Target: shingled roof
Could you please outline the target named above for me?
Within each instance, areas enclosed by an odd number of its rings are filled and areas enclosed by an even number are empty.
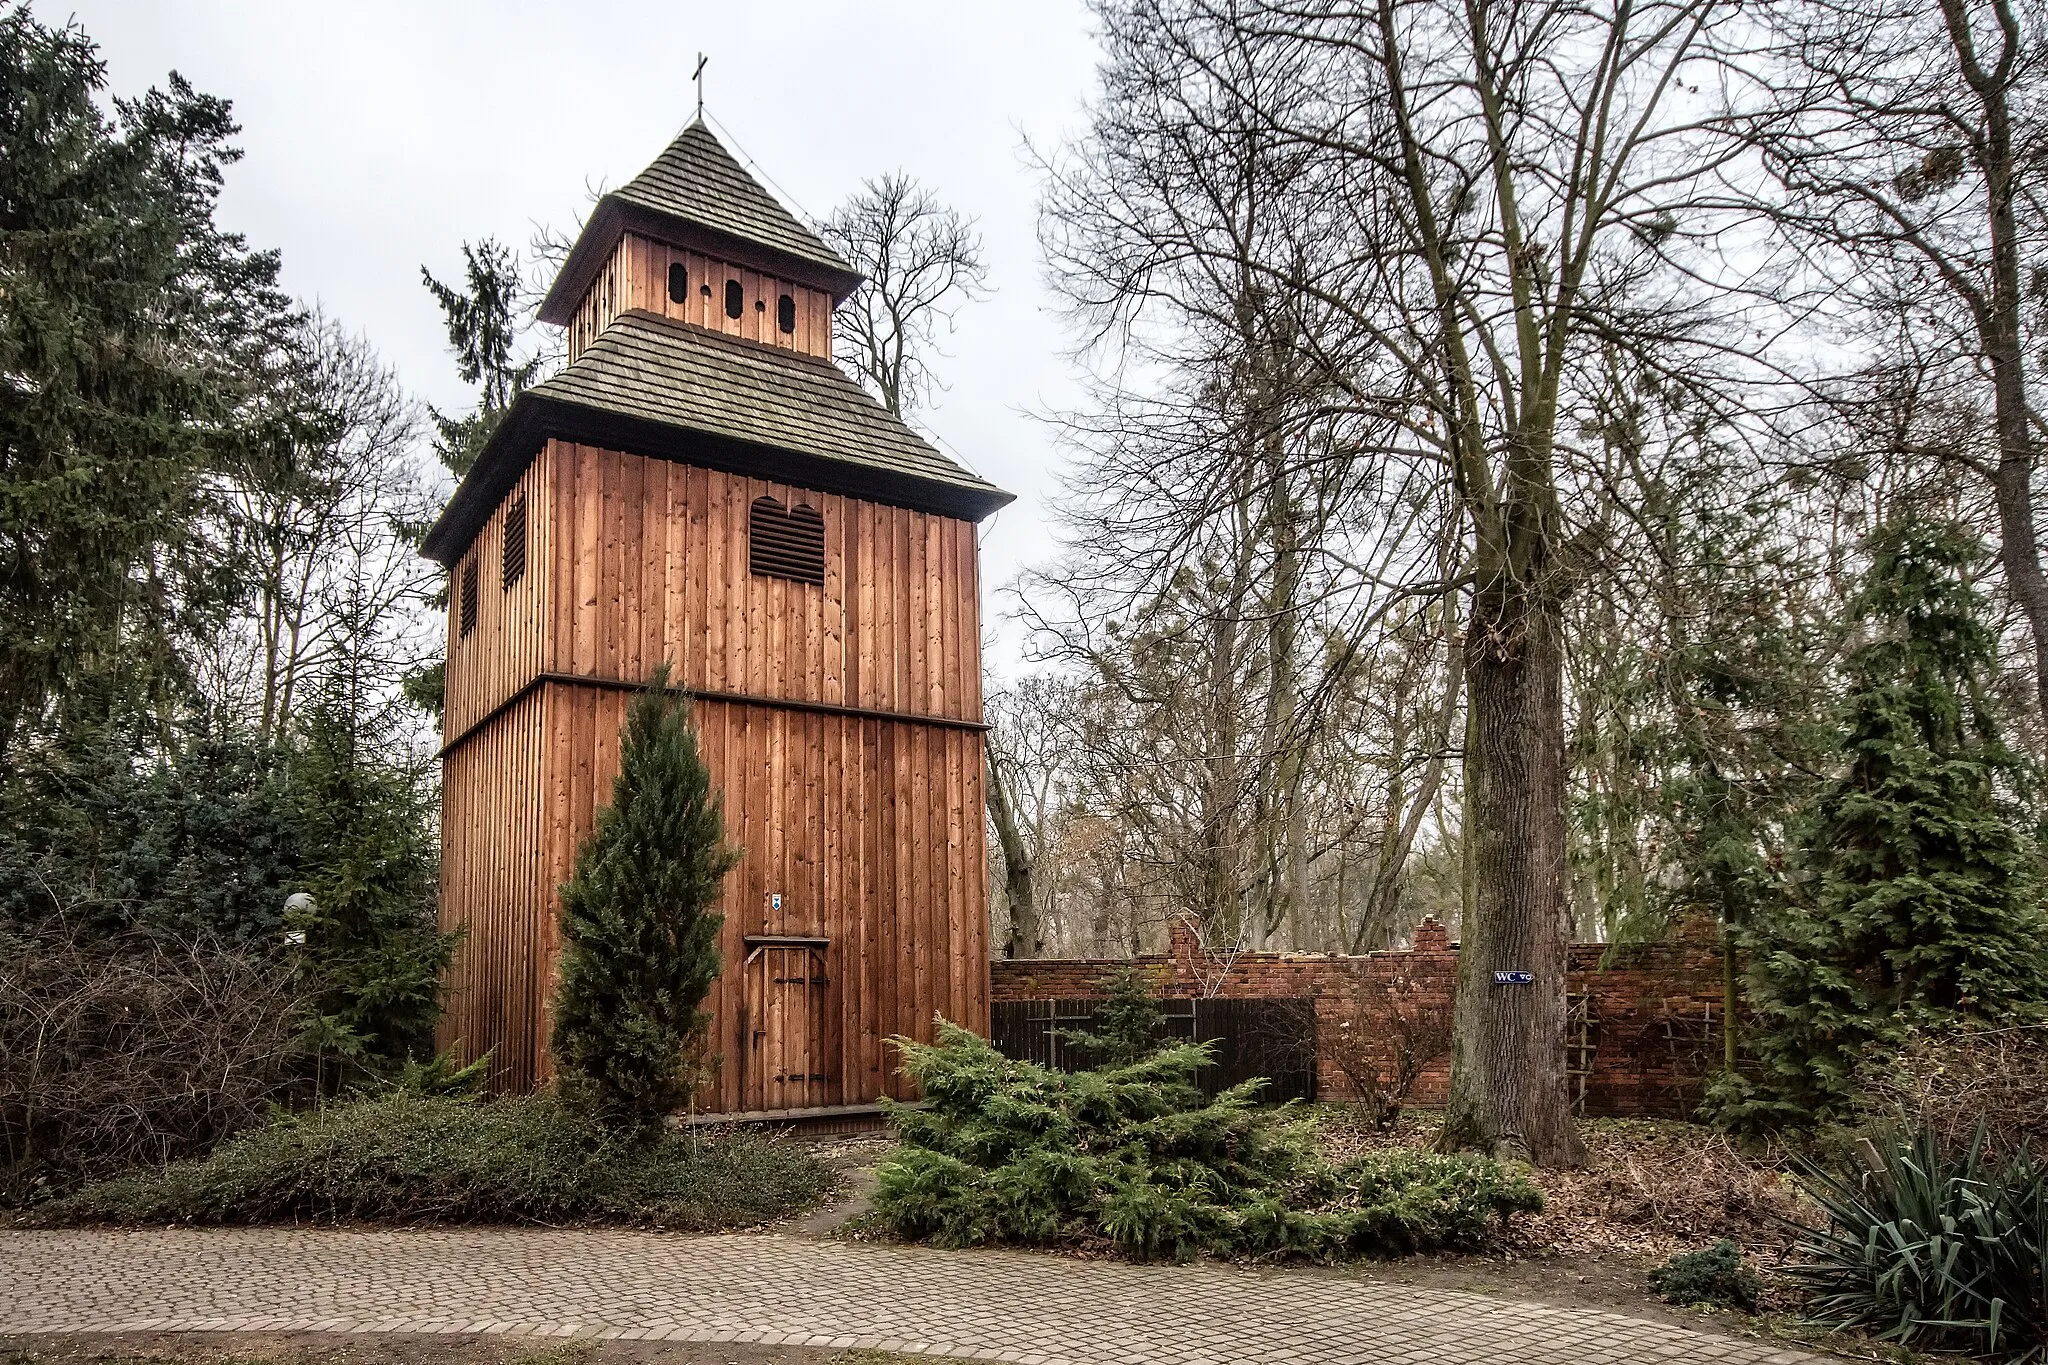
[[[852,267],[808,227],[800,222],[746,171],[700,119],[689,125],[653,163],[615,193],[622,199],[683,221],[764,245],[830,269],[851,272]]]
[[[549,437],[695,464],[977,521],[1013,499],[930,445],[828,361],[740,340],[638,311],[621,314],[561,373],[521,394],[426,539],[424,553],[448,565],[454,562]]]
[[[541,321],[566,324],[622,232],[629,230],[732,260],[829,291],[836,302],[858,285],[862,276],[747,172],[700,118],[688,126],[648,167],[619,189],[602,196],[540,309]]]

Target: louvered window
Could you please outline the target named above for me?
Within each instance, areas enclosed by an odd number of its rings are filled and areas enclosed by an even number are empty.
[[[527,498],[522,494],[511,502],[505,517],[502,553],[502,586],[508,590],[523,577],[526,567],[527,545]]]
[[[783,577],[811,584],[822,584],[824,575],[824,527],[822,515],[815,509],[802,504],[788,510],[776,499],[764,496],[755,500],[750,510],[749,537],[749,560],[751,573]]]
[[[459,589],[459,636],[465,638],[474,631],[478,609],[478,570],[476,558],[472,557],[462,566]]]

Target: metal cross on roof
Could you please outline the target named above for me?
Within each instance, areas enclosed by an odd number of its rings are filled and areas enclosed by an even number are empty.
[[[692,75],[696,86],[696,116],[702,118],[704,108],[703,77],[704,69],[708,62],[708,56],[700,52],[697,56],[697,61]]]

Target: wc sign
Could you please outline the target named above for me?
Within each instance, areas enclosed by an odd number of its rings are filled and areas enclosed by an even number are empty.
[[[1533,983],[1534,975],[1532,971],[1520,969],[1498,970],[1491,973],[1494,985],[1527,985]]]

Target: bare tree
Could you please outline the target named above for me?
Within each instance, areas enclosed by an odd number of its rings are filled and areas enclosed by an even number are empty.
[[[248,612],[220,637],[209,661],[210,689],[240,714],[251,715],[265,739],[282,734],[312,689],[350,673],[352,692],[367,698],[393,698],[402,679],[438,653],[438,571],[416,553],[417,540],[437,508],[439,489],[423,448],[419,411],[363,340],[316,316],[306,328],[303,369],[288,398],[302,412],[232,493],[235,527],[252,587]]]
[[[988,810],[1001,865],[1003,898],[1008,914],[1004,954],[1008,958],[1033,958],[1045,956],[1049,929],[1046,900],[1049,889],[1040,881],[1038,870],[1046,861],[1059,816],[1066,772],[1065,749],[1072,689],[1064,679],[1052,674],[1033,674],[989,699],[988,765],[990,786]]]
[[[867,279],[841,306],[838,323],[852,350],[847,359],[854,371],[892,413],[903,414],[923,403],[935,382],[931,367],[941,325],[950,326],[956,306],[981,294],[987,275],[974,222],[940,203],[931,192],[900,171],[869,180],[822,224],[823,236]]]
[[[2048,14],[2026,0],[1782,0],[1765,11],[1773,28],[1772,61],[1757,71],[1771,101],[1743,122],[1772,175],[1730,184],[1737,202],[1767,214],[1788,232],[1813,274],[1807,285],[1840,322],[1889,352],[1900,346],[1941,353],[1955,382],[1989,399],[1989,441],[1925,440],[1992,491],[2006,588],[2025,619],[2031,643],[2037,709],[2048,716],[2048,578],[2041,561],[2035,475],[2040,426],[2028,370],[2045,297],[2038,258],[2048,221],[2029,174],[2048,147],[2039,109],[2048,88]]]
[[[1642,354],[1674,386],[1731,349],[1713,324],[1743,300],[1698,289],[1667,263],[1713,242],[1707,179],[1743,152],[1694,92],[1712,73],[1714,27],[1734,10],[1722,0],[1663,0],[1558,8],[1522,0],[1117,0],[1099,7],[1109,59],[1093,133],[1057,180],[1049,202],[1102,327],[1123,324],[1199,265],[1251,269],[1270,327],[1297,316],[1329,411],[1344,410],[1340,456],[1360,477],[1406,551],[1349,578],[1380,595],[1463,592],[1462,668],[1468,718],[1463,773],[1474,902],[1463,926],[1457,1041],[1444,1141],[1566,1165],[1582,1157],[1564,1086],[1566,867],[1563,603],[1599,562],[1583,507],[1616,494],[1578,475],[1572,439],[1607,346]],[[1183,127],[1198,129],[1220,185],[1249,160],[1232,149],[1252,143],[1266,165],[1284,166],[1291,251],[1245,250],[1206,217],[1191,229],[1194,194],[1162,184]],[[1447,579],[1438,576],[1439,533],[1461,543]],[[1725,395],[1697,382],[1693,398],[1709,410]]]

